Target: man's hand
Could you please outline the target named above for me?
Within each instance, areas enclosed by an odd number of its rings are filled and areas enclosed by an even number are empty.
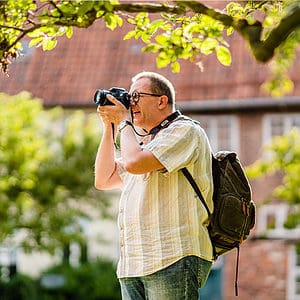
[[[130,114],[130,110],[126,108],[123,104],[114,97],[112,95],[108,94],[107,96],[106,94],[107,99],[115,105],[109,105],[99,106],[97,107],[97,111],[98,115],[103,119],[104,124],[109,124],[114,123],[112,124],[118,125],[121,121],[126,120],[131,120]]]

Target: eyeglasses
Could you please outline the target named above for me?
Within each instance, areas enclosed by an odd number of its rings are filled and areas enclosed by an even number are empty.
[[[160,97],[163,95],[150,93],[134,91],[130,96],[130,101],[132,105],[136,105],[139,101],[141,96],[143,95],[148,96]]]

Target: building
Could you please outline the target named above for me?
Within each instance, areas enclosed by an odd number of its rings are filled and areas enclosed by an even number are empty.
[[[234,35],[230,38],[233,61],[231,67],[225,67],[219,64],[215,57],[202,57],[203,73],[198,65],[188,62],[182,62],[180,74],[173,74],[169,68],[158,70],[155,64],[155,56],[151,54],[141,54],[142,42],[134,40],[123,41],[122,38],[128,27],[111,32],[104,28],[102,21],[98,21],[91,28],[75,30],[73,38],[69,40],[61,37],[55,50],[45,53],[40,49],[30,49],[24,43],[24,56],[10,66],[10,76],[0,75],[0,91],[10,94],[16,94],[23,90],[30,91],[32,95],[42,99],[45,107],[60,105],[68,109],[80,108],[89,111],[94,110],[93,96],[96,89],[107,89],[113,86],[129,88],[130,78],[136,73],[142,70],[158,71],[169,78],[174,84],[177,90],[177,103],[181,111],[199,120],[208,133],[214,151],[221,149],[235,149],[244,165],[249,165],[262,155],[262,147],[275,134],[281,134],[288,131],[293,126],[300,127],[300,78],[299,73],[300,61],[296,60],[291,72],[295,87],[293,94],[280,100],[269,97],[259,88],[268,75],[268,66],[256,63],[239,36]],[[262,202],[279,180],[276,176],[265,180],[252,182],[253,196],[258,208],[256,229],[249,240],[244,243],[241,248],[239,271],[239,299],[244,300],[252,299],[259,300],[300,300],[300,255],[296,253],[293,241],[300,236],[298,229],[292,232],[284,229],[283,224],[287,211],[285,205],[261,206]],[[221,285],[224,300],[234,299],[235,254],[233,250],[216,268],[220,267]],[[261,233],[272,239],[263,240],[259,239]],[[271,230],[267,228],[271,219],[274,224]]]

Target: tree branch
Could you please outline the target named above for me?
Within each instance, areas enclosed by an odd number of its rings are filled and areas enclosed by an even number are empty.
[[[262,62],[266,62],[271,59],[273,55],[276,48],[285,41],[290,34],[300,26],[300,5],[296,6],[288,15],[284,17],[276,28],[272,30],[268,37],[265,41],[261,42],[250,41],[250,45],[253,53],[256,59]]]
[[[180,6],[167,6],[163,4],[158,4],[150,3],[152,4],[146,3],[119,3],[121,4],[114,5],[113,8],[114,11],[119,11],[131,13],[145,12],[152,13],[163,13],[161,12],[167,13],[176,14],[180,15],[185,13],[186,12],[184,8]],[[178,1],[181,2],[185,2],[183,1]]]
[[[130,2],[117,4],[112,6],[112,11],[106,11],[105,5],[100,9],[104,11],[104,14],[111,13],[125,12],[130,13],[146,12],[151,13],[165,13],[179,15],[183,15],[191,13],[196,13],[206,15],[215,20],[219,21],[227,27],[232,27],[247,41],[256,60],[264,63],[268,61],[273,57],[275,49],[286,40],[290,33],[300,26],[300,4],[296,3],[289,13],[281,21],[277,27],[273,29],[265,40],[262,40],[262,35],[263,27],[261,22],[257,21],[253,24],[249,24],[246,19],[235,18],[209,6],[205,5],[198,1],[174,0],[174,5],[167,5],[159,3],[134,3]],[[51,20],[52,25],[61,26],[69,26],[85,28],[90,26],[98,19],[102,18],[103,15],[97,17],[97,11],[93,8],[85,13],[84,21],[78,22],[76,13],[73,15],[65,15],[57,6],[53,0],[50,0],[43,5],[50,5],[56,7],[61,17],[48,16]],[[9,27],[12,29],[20,31],[20,34],[13,43],[9,45],[3,44],[1,51],[7,51],[15,46],[15,44],[27,34],[35,29],[47,25],[38,23],[28,29]],[[0,24],[0,28],[9,28]]]
[[[296,4],[292,10],[287,16],[283,18],[278,26],[272,30],[267,39],[263,41],[262,38],[262,32],[263,28],[261,22],[257,21],[253,24],[249,24],[246,19],[234,18],[215,9],[205,5],[197,1],[187,1],[177,0],[179,1],[174,1],[177,5],[168,7],[162,4],[137,4],[133,3],[129,4],[120,4],[114,6],[114,11],[120,11],[132,13],[142,12],[157,13],[165,12],[166,13],[172,13],[180,15],[187,13],[190,11],[192,12],[206,15],[214,19],[219,21],[227,27],[232,27],[249,43],[252,53],[257,61],[265,63],[273,57],[275,49],[283,42],[286,40],[290,33],[300,26],[300,5]]]

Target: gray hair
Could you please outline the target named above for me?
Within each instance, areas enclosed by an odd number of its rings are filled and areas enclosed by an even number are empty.
[[[151,92],[157,94],[166,95],[168,98],[168,104],[174,106],[175,104],[175,90],[173,85],[167,78],[160,74],[153,72],[148,72],[144,71],[139,73],[132,78],[132,83],[134,83],[140,79],[144,78],[148,78],[151,82]]]

